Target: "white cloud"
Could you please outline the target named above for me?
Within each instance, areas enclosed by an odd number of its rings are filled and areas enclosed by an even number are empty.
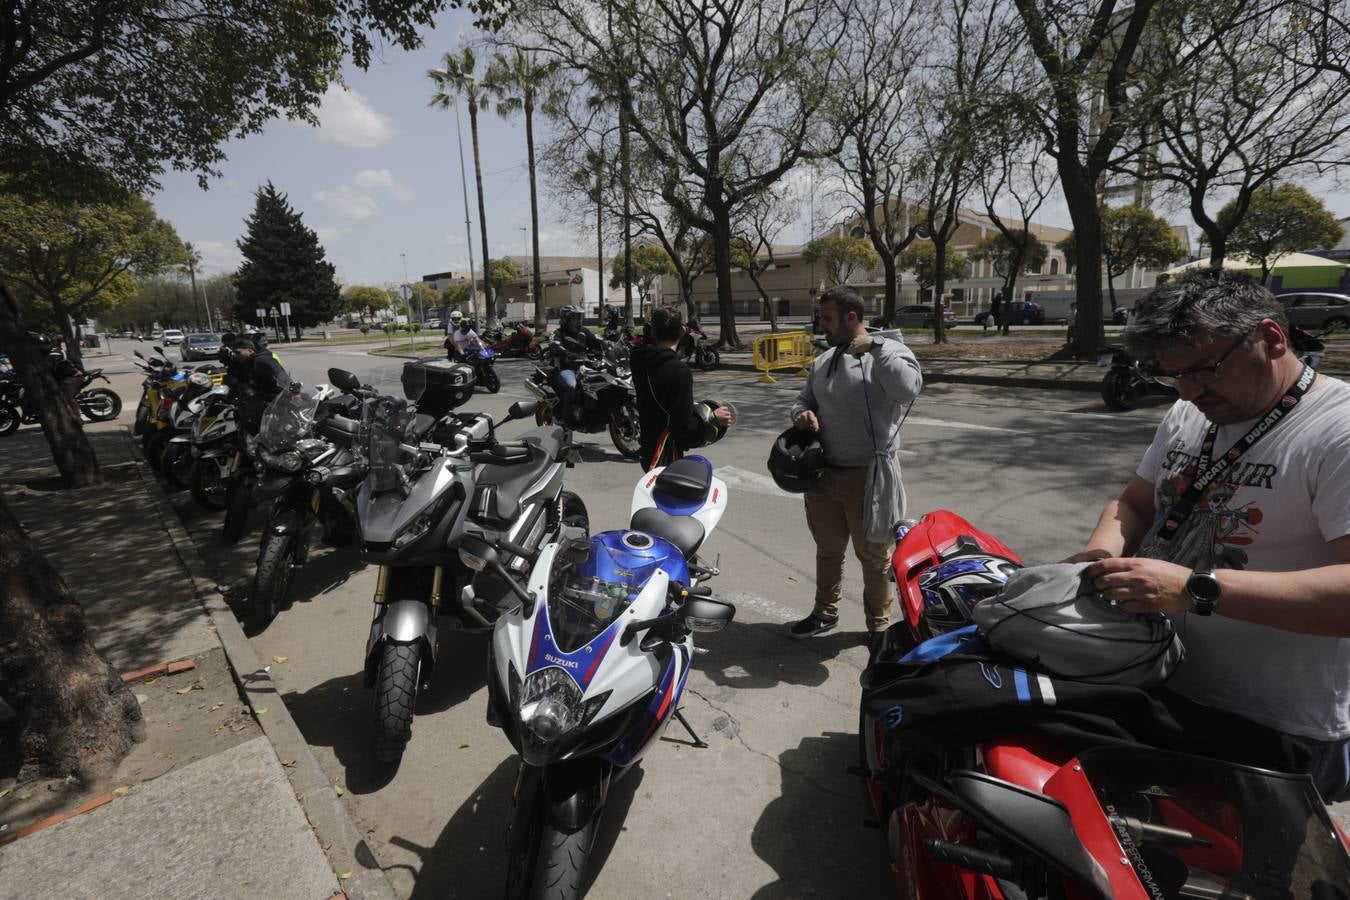
[[[202,262],[198,271],[202,273],[213,274],[237,270],[242,261],[242,256],[235,244],[206,240],[193,240],[192,245],[201,255]]]
[[[375,199],[368,194],[359,193],[344,185],[332,190],[320,190],[314,194],[314,200],[341,216],[355,220],[365,219],[377,212],[379,207]]]
[[[445,236],[445,242],[448,246],[455,247],[464,245],[465,241],[463,235],[452,232]]]
[[[358,187],[371,189],[376,188],[383,188],[388,190],[398,199],[403,202],[410,202],[413,198],[413,192],[396,181],[388,168],[376,170],[368,169],[360,171],[353,179],[353,183]]]
[[[345,233],[344,229],[337,227],[325,227],[316,229],[316,234],[322,244],[327,245],[337,240]]]
[[[330,84],[323,97],[318,114],[320,125],[317,131],[318,138],[344,146],[362,149],[376,148],[385,144],[395,136],[395,129],[390,120],[378,112],[356,91],[337,84]]]

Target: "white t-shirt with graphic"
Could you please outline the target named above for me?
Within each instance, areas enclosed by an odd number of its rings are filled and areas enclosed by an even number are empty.
[[[1159,542],[1155,536],[1168,511],[1193,479],[1196,458],[1210,423],[1192,403],[1177,402],[1163,420],[1136,474],[1155,485],[1156,518],[1138,554],[1187,566],[1294,572],[1338,563],[1328,543],[1350,533],[1350,384],[1322,376],[1287,417],[1245,454],[1206,492],[1170,542]],[[1299,634],[1222,616],[1222,598],[1218,614],[1206,617],[1187,613],[1174,617],[1188,656],[1167,686],[1194,701],[1229,711],[1287,733],[1324,740],[1350,738],[1350,639]],[[1260,418],[1219,427],[1211,457],[1221,458]]]

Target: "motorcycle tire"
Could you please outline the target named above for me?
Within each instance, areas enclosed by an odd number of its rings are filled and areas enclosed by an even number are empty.
[[[621,455],[629,459],[637,459],[640,454],[640,429],[638,412],[635,404],[628,404],[611,415],[609,434],[614,445]]]
[[[249,596],[248,621],[255,627],[263,626],[270,622],[283,607],[291,585],[293,572],[292,565],[296,538],[290,534],[269,533],[265,534],[260,546],[255,575]]]
[[[1137,382],[1137,377],[1127,369],[1113,367],[1104,377],[1101,387],[1101,396],[1106,406],[1114,411],[1128,411],[1134,409],[1143,393],[1143,385]]]
[[[717,369],[720,363],[720,355],[715,349],[709,348],[705,348],[698,353],[698,368],[702,371],[713,371]]]
[[[595,815],[576,832],[569,834],[557,830],[546,820],[540,824],[528,900],[578,900],[582,895],[588,860],[594,844],[599,816]]]
[[[188,479],[188,488],[194,501],[202,508],[213,511],[220,511],[225,509],[228,503],[229,489],[228,483],[223,483],[219,476],[219,468],[214,460],[194,460]]]
[[[540,427],[551,425],[554,423],[554,414],[553,407],[548,403],[540,401],[535,410],[536,425]]]
[[[584,527],[589,535],[589,515],[584,502],[580,496],[570,491],[562,490],[559,497],[560,524]]]
[[[484,370],[482,377],[479,382],[490,394],[494,394],[498,393],[501,387],[500,378],[493,367],[489,367]]]
[[[195,461],[191,455],[191,445],[187,443],[170,441],[165,446],[160,459],[159,469],[167,482],[176,489],[188,489],[191,484],[192,471]]]
[[[143,450],[147,461],[152,469],[157,472],[161,469],[162,458],[169,441],[173,435],[170,428],[160,428],[145,442]]]
[[[82,413],[90,422],[101,422],[114,420],[119,416],[122,409],[122,401],[119,395],[109,389],[101,388],[96,388],[79,393],[76,400]]]
[[[148,426],[149,416],[149,408],[144,395],[138,404],[133,425],[132,432],[135,435],[140,436],[144,439]]]
[[[525,350],[525,355],[528,359],[536,361],[542,359],[543,354],[541,344],[533,343]]]
[[[396,763],[401,757],[410,738],[420,667],[420,646],[416,643],[386,642],[381,649],[375,688],[375,719],[374,756],[379,763]]]
[[[235,477],[229,484],[224,521],[222,527],[222,538],[226,544],[237,544],[242,537],[246,527],[251,504],[252,486],[248,479],[243,477]]]
[[[21,423],[21,416],[18,410],[8,403],[0,403],[0,437],[7,436],[15,432],[19,427]]]

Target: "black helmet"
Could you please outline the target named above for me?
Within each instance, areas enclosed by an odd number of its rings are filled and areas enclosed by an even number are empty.
[[[726,433],[728,427],[719,425],[713,417],[713,413],[718,409],[724,407],[730,410],[734,422],[736,413],[734,408],[730,404],[715,400],[707,399],[695,403],[695,413],[702,422],[702,443],[698,446],[708,446],[720,440]]]
[[[768,469],[775,482],[781,489],[791,493],[804,493],[814,486],[822,477],[824,468],[824,451],[817,432],[793,426],[781,433],[774,442],[768,461]]]
[[[584,315],[582,310],[578,307],[574,305],[568,305],[559,310],[559,317],[561,325],[566,329],[571,330],[578,330],[581,328]]]

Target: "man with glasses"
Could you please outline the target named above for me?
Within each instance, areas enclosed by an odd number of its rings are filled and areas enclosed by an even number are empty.
[[[1085,550],[1070,561],[1093,561],[1086,572],[1108,601],[1131,613],[1162,613],[1172,618],[1186,647],[1187,657],[1161,697],[1185,733],[1185,750],[1248,764],[1309,772],[1326,800],[1350,798],[1350,451],[1350,385],[1308,370],[1295,354],[1284,310],[1271,294],[1245,274],[1208,268],[1154,289],[1125,335],[1132,352],[1152,361],[1155,378],[1175,386],[1181,398],[1165,417],[1133,478],[1103,512]]]

